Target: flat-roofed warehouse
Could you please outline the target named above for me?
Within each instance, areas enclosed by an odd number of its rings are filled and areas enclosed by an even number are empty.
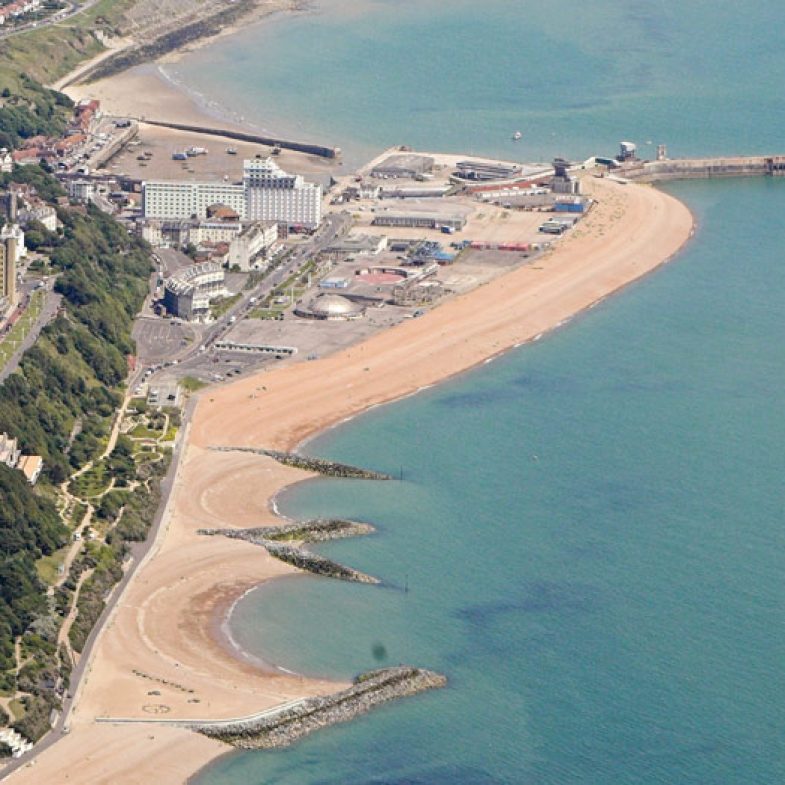
[[[484,180],[497,180],[508,179],[520,175],[524,168],[518,164],[500,162],[494,161],[472,160],[463,160],[457,162],[455,175],[461,179],[486,181]]]
[[[383,178],[414,178],[432,172],[435,161],[433,157],[414,154],[398,154],[389,156],[372,169],[370,173],[372,177]]]
[[[417,212],[407,213],[390,211],[391,212],[376,213],[372,225],[437,229],[443,227],[447,227],[458,230],[463,229],[467,222],[465,216],[456,214],[445,214],[426,212]]]

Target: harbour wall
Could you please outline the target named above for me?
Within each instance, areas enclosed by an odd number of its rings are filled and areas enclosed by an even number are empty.
[[[153,126],[164,127],[187,132],[223,137],[232,140],[247,142],[290,150],[329,159],[337,159],[340,155],[340,148],[287,140],[277,137],[267,137],[241,131],[200,126],[171,122],[139,118],[140,122]]]
[[[753,176],[785,176],[785,156],[768,156],[748,156],[684,159],[673,159],[630,163],[615,171],[616,176],[638,182],[656,182],[672,180],[695,179]]]

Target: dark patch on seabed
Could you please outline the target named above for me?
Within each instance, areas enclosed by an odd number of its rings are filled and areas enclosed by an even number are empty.
[[[390,778],[384,776],[353,783],[348,783],[343,779],[320,780],[316,785],[361,785],[510,785],[510,780],[499,778],[484,770],[473,767],[451,766],[439,766],[424,769],[416,773],[401,777]]]
[[[509,614],[578,613],[586,613],[596,610],[599,601],[597,590],[591,585],[579,583],[562,583],[547,581],[532,581],[525,584],[517,597],[499,602],[493,602],[464,607],[455,613],[459,618],[476,626],[487,626],[493,624],[498,616]]]
[[[489,389],[458,393],[443,396],[438,399],[438,403],[443,406],[453,408],[484,406],[507,401],[521,401],[522,391],[529,392],[556,394],[574,394],[577,389],[575,381],[566,376],[560,376],[524,374],[509,380],[504,386],[496,386]]]

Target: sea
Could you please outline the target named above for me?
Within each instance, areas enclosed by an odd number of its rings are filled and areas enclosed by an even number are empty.
[[[687,203],[697,219],[696,236],[672,262],[531,344],[411,398],[372,410],[306,444],[309,453],[389,472],[394,482],[313,481],[285,490],[278,503],[292,517],[337,516],[372,522],[375,535],[318,547],[321,553],[383,579],[379,588],[297,576],[262,586],[239,602],[229,622],[238,645],[267,661],[299,673],[346,679],[371,668],[408,662],[447,674],[448,688],[393,703],[355,721],[320,731],[287,750],[231,753],[197,775],[196,785],[769,785],[785,780],[785,178],[671,183],[666,190]],[[391,144],[529,160],[616,153],[620,140],[635,140],[645,156],[662,142],[673,156],[785,152],[785,51],[781,38],[785,5],[768,0],[722,4],[700,0],[483,0],[318,0],[301,13],[280,16],[199,50],[170,66],[170,75],[213,105],[267,130],[342,146],[348,161],[365,159]]]

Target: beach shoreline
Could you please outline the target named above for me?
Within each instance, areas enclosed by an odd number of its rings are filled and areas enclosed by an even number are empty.
[[[213,451],[211,447],[252,447],[286,451],[304,450],[312,439],[378,406],[407,398],[490,362],[512,348],[534,342],[671,260],[693,235],[694,219],[683,203],[653,188],[585,177],[584,182],[598,204],[582,222],[534,264],[518,268],[467,294],[455,296],[419,319],[413,319],[318,361],[292,364],[201,392],[184,441],[177,482],[169,500],[171,513],[100,632],[69,720],[70,732],[35,758],[35,766],[20,768],[9,777],[9,782],[57,781],[61,771],[79,771],[79,783],[131,783],[147,778],[163,784],[190,782],[232,749],[185,728],[144,724],[154,715],[186,719],[243,717],[290,700],[330,694],[346,687],[346,683],[295,673],[239,648],[229,628],[234,607],[246,594],[277,578],[306,574],[270,556],[263,548],[235,539],[199,536],[200,528],[246,528],[283,522],[277,502],[282,492],[315,476],[259,455]],[[71,98],[98,97],[107,114],[161,119],[249,131],[259,128],[226,121],[221,107],[212,113],[183,87],[164,77],[158,60],[94,83],[66,87]],[[129,718],[128,724],[95,724],[95,717]]]
[[[167,716],[187,718],[208,713],[215,719],[242,716],[293,698],[333,692],[344,685],[297,675],[271,674],[244,661],[216,636],[216,618],[248,590],[279,576],[299,574],[256,546],[235,539],[199,537],[196,530],[213,526],[245,528],[279,523],[274,504],[281,491],[310,476],[257,454],[213,451],[214,446],[293,450],[317,435],[376,406],[409,396],[483,364],[513,347],[535,340],[672,259],[693,234],[693,216],[681,202],[651,187],[587,178],[587,186],[599,203],[583,223],[533,266],[517,269],[468,294],[456,297],[419,319],[409,321],[319,361],[291,365],[202,392],[190,427],[178,486],[173,490],[171,521],[153,555],[130,583],[96,649],[92,667],[71,720],[71,734],[41,754],[34,769],[22,769],[10,777],[11,782],[30,783],[80,762],[81,783],[100,782],[110,773],[114,782],[125,783],[154,770],[159,783],[181,782],[226,752],[224,745],[178,727],[149,737],[147,725],[94,725],[95,716],[136,717],[143,722],[149,710],[149,678],[158,680],[154,707],[166,706]],[[182,754],[163,748],[175,742],[192,750],[186,763]],[[120,760],[108,756],[113,748]]]

